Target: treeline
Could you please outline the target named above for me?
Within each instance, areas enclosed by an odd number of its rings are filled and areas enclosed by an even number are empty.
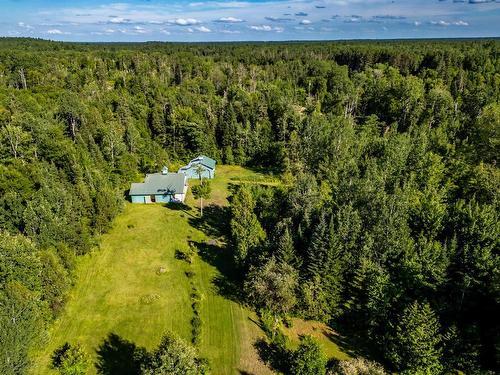
[[[234,195],[232,230],[236,263],[244,272],[247,286],[260,279],[262,272],[272,275],[286,270],[297,277],[288,299],[277,304],[276,316],[295,314],[349,327],[365,338],[379,358],[395,368],[439,372],[453,367],[471,372],[499,368],[498,295],[498,186],[500,68],[499,41],[422,41],[254,44],[73,44],[9,38],[0,41],[0,373],[23,373],[28,365],[28,348],[44,340],[44,328],[63,306],[76,256],[88,252],[119,211],[129,182],[162,167],[204,152],[223,163],[259,166],[286,176],[282,189],[243,189]]]

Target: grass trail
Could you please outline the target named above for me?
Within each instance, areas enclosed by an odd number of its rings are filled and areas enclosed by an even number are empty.
[[[201,293],[202,340],[199,348],[201,355],[209,358],[214,374],[235,374],[240,370],[258,374],[271,373],[259,360],[252,343],[261,333],[257,326],[248,318],[254,315],[236,303],[220,295],[218,288],[214,286],[213,280],[222,278],[217,267],[228,267],[228,255],[222,246],[209,246],[205,250],[206,261],[197,256],[190,267],[186,262],[175,259],[175,250],[188,250],[188,240],[202,245],[214,237],[209,237],[200,226],[197,210],[173,210],[160,205],[137,205],[127,204],[123,212],[115,219],[112,230],[101,238],[100,248],[80,258],[76,270],[76,280],[64,311],[50,329],[47,345],[34,353],[32,374],[47,374],[56,373],[49,368],[51,353],[65,342],[82,344],[95,361],[99,360],[96,351],[111,333],[142,347],[149,349],[156,347],[164,331],[172,331],[188,341],[192,338],[190,321],[193,316],[189,295],[190,283],[184,272],[192,268],[196,274],[193,281]],[[222,167],[220,175],[214,182],[214,196],[208,203],[227,205],[228,176],[239,171],[246,176],[252,176],[252,172],[236,167]],[[158,275],[158,271],[162,266],[167,272]],[[187,202],[194,203],[191,196]]]
[[[235,302],[232,294],[237,290],[225,276],[232,272],[231,257],[226,247],[224,234],[220,227],[226,210],[229,185],[242,182],[277,185],[277,180],[266,181],[265,175],[244,168],[232,166],[218,166],[216,177],[212,182],[212,197],[206,203],[205,220],[198,218],[198,203],[188,194],[185,207],[174,209],[159,205],[126,204],[124,212],[115,219],[111,231],[102,236],[99,248],[80,258],[76,268],[76,280],[64,310],[50,330],[47,344],[34,352],[32,374],[54,374],[49,366],[52,352],[66,342],[73,344],[80,343],[96,362],[112,360],[98,355],[97,351],[110,334],[114,335],[116,348],[126,357],[129,343],[148,349],[155,348],[166,331],[171,331],[188,341],[192,340],[190,321],[194,315],[190,300],[191,282],[201,294],[200,315],[202,322],[202,338],[198,348],[201,355],[209,359],[213,374],[271,374],[269,368],[261,362],[253,344],[263,336],[254,313]],[[188,251],[190,241],[200,250],[191,265],[175,258],[176,250]],[[329,356],[343,358],[341,350],[324,335],[317,335]],[[309,327],[297,321],[294,330],[286,333],[297,342],[299,333],[308,333]],[[187,270],[196,272],[190,280],[186,275]],[[191,186],[198,181],[190,180]],[[165,272],[159,274],[161,267]]]

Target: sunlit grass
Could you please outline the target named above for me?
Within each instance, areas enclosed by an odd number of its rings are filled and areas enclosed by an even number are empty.
[[[168,207],[158,204],[145,205],[127,203],[123,212],[114,220],[112,230],[101,238],[100,247],[80,258],[76,270],[76,280],[65,309],[50,330],[50,336],[45,346],[33,354],[34,365],[31,372],[35,374],[49,374],[55,372],[49,368],[50,357],[54,350],[66,342],[81,344],[94,360],[98,360],[96,351],[109,334],[113,333],[142,347],[152,349],[158,344],[164,332],[172,331],[186,340],[191,341],[191,330],[190,321],[193,316],[190,297],[191,281],[201,295],[200,316],[202,320],[201,342],[198,349],[201,355],[209,359],[213,374],[237,374],[241,372],[264,374],[271,372],[259,359],[253,344],[263,334],[257,326],[255,315],[220,292],[214,280],[221,276],[221,271],[231,269],[231,258],[225,247],[225,237],[220,233],[208,230],[205,222],[200,220],[197,201],[188,193],[185,206]],[[205,202],[205,206],[214,205],[212,221],[222,220],[217,214],[217,207],[228,206],[227,198],[231,184],[247,183],[273,185],[280,183],[278,179],[237,166],[217,166],[216,178],[212,182],[212,197]],[[190,241],[207,250],[193,257],[192,265],[175,258],[175,250],[188,251]],[[344,354],[336,344],[318,331],[316,336],[328,355],[335,358],[344,358]],[[297,321],[293,329],[287,332],[293,344],[298,343],[298,334],[314,331],[308,324]],[[188,270],[195,274],[191,279],[186,276]],[[195,179],[190,181],[191,185],[198,183]]]
[[[219,295],[212,282],[219,273],[216,267],[196,256],[192,265],[175,258],[175,250],[188,250],[188,240],[202,244],[213,238],[197,228],[198,211],[188,207],[182,210],[172,209],[159,205],[127,204],[123,212],[114,220],[112,231],[102,236],[100,248],[79,259],[76,271],[76,281],[64,311],[50,330],[50,336],[46,346],[35,353],[32,373],[41,374],[54,372],[49,367],[51,353],[65,342],[79,343],[97,360],[96,350],[110,332],[150,350],[157,345],[164,331],[172,331],[190,342],[191,336],[190,321],[193,315],[189,296],[191,285],[185,273],[189,269],[195,272],[193,282],[202,294],[201,306],[202,338],[199,349],[201,354],[209,359],[214,374],[236,374],[238,369],[255,373],[265,373],[266,369],[258,360],[252,344],[260,334],[260,330],[249,318],[253,314],[238,304]],[[239,167],[221,167],[221,172],[213,182],[213,198],[207,203],[227,204],[226,196],[229,176],[239,173],[248,177],[254,173]],[[213,246],[212,251],[224,251],[223,247]],[[161,266],[166,272],[158,273]],[[193,203],[192,196],[186,202]],[[223,261],[230,258],[220,257]]]

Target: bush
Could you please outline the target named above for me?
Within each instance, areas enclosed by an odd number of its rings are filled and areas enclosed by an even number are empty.
[[[201,328],[202,322],[200,317],[196,315],[191,319],[192,333],[192,343],[196,345],[200,343],[201,339]]]
[[[188,253],[177,249],[175,252],[175,257],[176,259],[185,261],[190,264],[192,263],[192,258],[191,254]]]
[[[201,296],[199,292],[198,292],[196,288],[193,288],[192,293],[191,291],[190,298],[194,301],[199,301],[201,300]]]
[[[79,344],[73,346],[66,342],[64,345],[54,351],[52,358],[52,365],[54,369],[58,370],[60,374],[67,375],[83,375],[87,373],[91,363],[88,354],[83,350]]]
[[[321,350],[318,343],[310,336],[303,336],[301,339],[301,343],[293,355],[293,358],[290,372],[295,375],[324,375],[326,372],[326,365],[327,361],[326,357]]]
[[[385,375],[386,373],[381,365],[375,362],[370,361],[363,358],[357,358],[353,359],[340,361],[338,363],[334,368],[328,371],[328,375]]]
[[[145,305],[149,305],[153,303],[159,299],[161,297],[157,294],[148,294],[150,295],[145,295],[140,297],[140,303]]]
[[[197,353],[195,349],[174,335],[167,333],[162,339],[157,349],[151,353],[147,362],[142,365],[142,375],[156,375],[160,374],[179,375],[194,375],[207,374],[207,362],[197,357]]]
[[[197,315],[199,314],[200,304],[198,301],[194,301],[196,302],[193,302],[191,306],[192,306],[193,312]]]

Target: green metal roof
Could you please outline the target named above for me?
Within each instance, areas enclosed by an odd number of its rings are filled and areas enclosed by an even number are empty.
[[[190,168],[199,164],[200,164],[212,170],[215,170],[216,162],[215,160],[211,158],[204,155],[201,155],[196,158],[191,160],[186,166],[182,167],[179,171],[186,170]]]
[[[150,195],[173,194],[178,194],[183,193],[186,179],[185,173],[170,173],[164,174],[160,173],[146,174],[144,183],[132,183],[130,188],[129,195]]]
[[[215,169],[216,161],[213,159],[204,155],[202,155],[197,158],[200,159],[201,159],[201,164],[208,167],[212,169]]]

